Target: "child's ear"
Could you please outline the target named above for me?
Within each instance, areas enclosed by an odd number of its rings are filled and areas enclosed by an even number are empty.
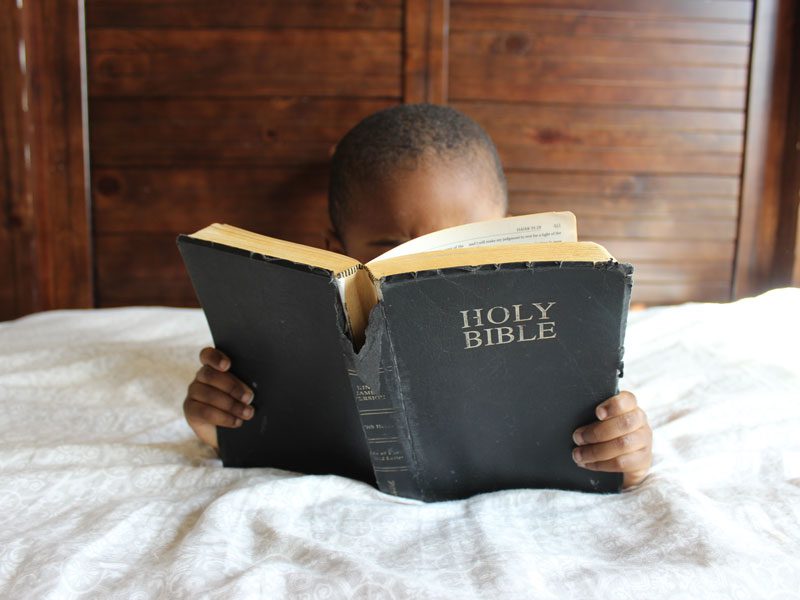
[[[344,246],[336,232],[332,228],[328,228],[325,232],[324,237],[324,245],[325,249],[334,252],[345,254]]]

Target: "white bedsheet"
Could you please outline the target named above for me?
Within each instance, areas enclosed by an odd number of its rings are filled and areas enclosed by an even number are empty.
[[[449,503],[425,504],[386,496],[364,484],[333,476],[307,476],[271,469],[227,470],[193,437],[180,412],[185,389],[197,367],[196,353],[210,339],[202,313],[196,310],[145,308],[49,312],[0,325],[0,597],[5,598],[552,598],[800,598],[800,289],[786,289],[727,305],[695,304],[632,313],[627,336],[625,387],[635,391],[655,430],[655,465],[642,486],[618,495],[603,496],[550,490],[512,490]]]

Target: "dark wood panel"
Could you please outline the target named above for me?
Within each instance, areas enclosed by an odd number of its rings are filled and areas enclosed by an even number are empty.
[[[601,107],[586,105],[554,106],[550,105],[532,105],[496,102],[473,102],[455,101],[450,104],[492,129],[492,136],[512,137],[517,130],[517,135],[535,136],[540,130],[590,127],[605,130],[651,134],[666,132],[734,134],[741,136],[744,130],[744,113],[707,110],[686,110],[622,107]],[[741,152],[741,141],[735,147]]]
[[[324,232],[329,228],[327,208],[327,169],[323,167],[287,168],[125,169],[95,169],[93,182],[94,230],[100,235],[111,233],[190,233],[214,222],[228,223],[260,233],[311,245],[322,245]]]
[[[521,23],[516,31],[453,31],[448,42],[451,57],[449,86],[452,100],[485,100],[583,105],[646,106],[670,108],[696,108],[740,111],[744,109],[749,46],[737,44],[720,44],[585,37],[577,35],[540,34],[525,32]],[[645,4],[637,4],[636,9],[646,12],[648,8]],[[566,9],[569,3],[559,3],[560,9]],[[452,10],[457,15],[459,8],[456,4]],[[501,7],[510,11],[516,7]]]
[[[426,102],[439,104],[446,103],[448,95],[448,76],[449,0],[407,0],[405,4],[403,61],[403,77],[404,83],[403,98],[406,103]]]
[[[93,166],[100,167],[126,165],[160,165],[167,166],[196,165],[247,164],[288,165],[327,164],[339,139],[351,127],[368,114],[391,105],[392,101],[370,100],[289,98],[283,99],[130,99],[98,99],[92,101],[91,149]]]
[[[633,239],[602,237],[597,236],[591,240],[603,245],[618,261],[636,263],[642,261],[652,262],[657,261],[670,262],[693,261],[726,262],[731,263],[734,250],[734,242],[730,240],[680,240],[676,241],[666,240]]]
[[[0,204],[0,282],[0,321],[17,317],[35,309],[35,293],[37,286],[35,275],[35,258],[32,253],[34,234],[34,216],[33,207],[25,201],[26,177],[24,162],[25,130],[25,117],[20,100],[25,83],[19,61],[19,40],[21,36],[21,14],[13,0],[0,0],[0,108]]]
[[[291,28],[327,28],[400,29],[402,20],[402,0],[292,0],[288,2],[266,2],[262,0],[237,0],[233,3],[203,0],[86,0],[87,27],[92,28],[251,28],[268,29]]]
[[[173,233],[194,231],[214,221],[228,223],[292,241],[319,245],[328,226],[326,193],[327,173],[324,169],[97,169],[94,176],[93,199],[95,231],[99,234],[116,233]],[[513,214],[551,210],[571,210],[577,214],[581,239],[592,239],[599,236],[663,239],[734,239],[736,227],[736,206],[734,201],[722,199],[710,200],[707,208],[697,199],[640,198],[629,202],[611,198],[540,196],[525,193],[512,195],[510,207]]]
[[[656,305],[680,304],[688,301],[701,302],[725,302],[731,300],[730,283],[726,281],[709,282],[685,281],[684,282],[654,283],[645,282],[635,283],[632,290],[631,304]]]
[[[88,31],[89,93],[99,96],[209,96],[317,95],[322,96],[401,97],[401,33],[392,31],[283,30],[279,31],[248,30],[145,30],[102,29]]]
[[[594,124],[575,122],[567,124],[538,125],[518,122],[516,134],[509,128],[501,128],[497,122],[491,122],[486,126],[491,128],[492,137],[499,146],[506,149],[507,154],[542,151],[555,147],[570,148],[578,150],[639,149],[644,153],[651,152],[704,152],[718,154],[733,154],[740,155],[743,147],[743,135],[738,133],[699,132],[691,131],[649,131],[633,127],[627,128],[610,128],[601,123]]]
[[[547,147],[536,150],[529,147],[508,147],[501,145],[499,151],[504,165],[513,169],[528,168],[532,169],[572,171],[581,170],[592,170],[612,172],[626,172],[700,174],[738,175],[741,168],[741,155],[736,153],[724,154],[715,154],[699,151],[678,153],[664,151],[660,149],[633,149],[621,148],[575,149],[559,147]]]
[[[745,109],[746,95],[744,89],[730,89],[674,88],[666,82],[660,87],[639,86],[629,81],[620,81],[618,85],[555,81],[544,84],[538,77],[524,71],[524,65],[510,71],[502,67],[495,69],[487,65],[481,67],[478,61],[456,61],[451,62],[449,90],[451,100],[465,100],[540,103],[682,108],[740,111]]]
[[[729,261],[689,261],[678,263],[639,261],[634,265],[634,285],[642,284],[696,282],[707,282],[715,284],[725,283],[729,289],[732,266]]]
[[[793,63],[790,77],[789,104],[786,122],[786,135],[782,168],[782,176],[780,212],[776,244],[780,251],[773,266],[773,284],[800,286],[800,204],[798,200],[800,196],[800,14],[795,7],[793,46]]]
[[[616,78],[610,69],[621,69],[619,76],[632,75],[638,79],[659,81],[665,79],[678,83],[706,83],[740,87],[746,85],[745,71],[749,58],[749,47],[740,45],[679,42],[643,41],[627,39],[609,39],[571,35],[535,34],[518,29],[510,32],[474,31],[456,31],[451,33],[450,48],[454,55],[490,55],[519,60],[524,57],[529,67],[536,68],[543,59],[552,59],[560,62],[577,61],[582,68],[562,71],[565,75],[583,77],[589,73],[584,65],[600,67],[597,78]],[[679,76],[677,70],[665,69],[672,66],[719,67],[725,68],[682,69]],[[654,67],[655,71],[642,78],[642,65]],[[543,63],[549,70],[538,74],[545,75],[555,68],[552,63]],[[630,70],[633,65],[638,65],[637,71]]]
[[[569,210],[579,215],[604,215],[608,218],[626,217],[630,218],[647,217],[659,217],[673,219],[689,219],[701,221],[719,220],[728,221],[736,219],[738,212],[738,205],[735,199],[708,197],[670,197],[658,195],[644,196],[639,195],[617,197],[586,192],[582,195],[548,192],[511,192],[509,200],[509,208],[512,214],[523,214],[561,210]],[[579,232],[582,230],[579,220]]]
[[[13,247],[13,255],[4,254],[3,260],[11,260],[14,279],[9,284],[15,292],[14,316],[39,310],[88,307],[92,305],[91,247],[85,170],[83,104],[85,97],[81,74],[81,21],[83,4],[77,0],[43,0],[39,2],[13,3],[3,0],[0,17],[3,22],[1,58],[3,167],[0,171],[3,181],[2,225]]]
[[[524,57],[514,57],[483,55],[481,61],[474,55],[453,53],[453,79],[463,87],[479,85],[467,78],[473,70],[472,79],[491,77],[489,84],[494,85],[501,81],[512,82],[516,85],[545,86],[557,81],[599,85],[624,85],[640,88],[671,87],[688,90],[694,88],[724,90],[729,93],[743,90],[747,85],[747,70],[745,66],[728,67],[668,65],[649,64],[645,62],[596,62],[589,60],[564,60],[559,57],[543,57],[536,54]]]
[[[751,20],[752,4],[751,0],[490,0],[452,0],[453,12],[461,5],[478,4],[486,4],[516,6],[525,6],[566,11],[590,12],[594,14],[610,14],[618,17],[647,15],[653,17],[657,17],[747,22]]]
[[[99,307],[149,304],[179,306],[197,306],[193,290],[176,245],[175,236],[167,234],[157,235],[144,234],[127,236],[101,235],[95,236],[97,288],[97,303]]]
[[[734,203],[738,202],[739,186],[739,177],[681,176],[632,173],[609,174],[605,173],[563,173],[507,170],[508,187],[511,192],[534,191],[561,194],[585,193],[593,197],[628,198],[644,198],[652,196],[668,198],[689,197],[720,197]]]
[[[691,172],[724,173],[732,176],[724,185],[726,194],[737,195],[738,187],[730,188],[739,173],[743,134],[743,114],[730,112],[613,108],[582,106],[542,106],[499,103],[455,102],[454,106],[467,113],[485,126],[498,144],[507,168],[570,170],[632,170],[642,172]],[[599,175],[584,175],[589,190],[596,189]],[[560,179],[559,185],[575,186],[572,177]],[[686,193],[700,192],[692,182]]]
[[[630,239],[667,240],[678,244],[688,240],[706,240],[735,241],[737,222],[735,218],[721,219],[701,219],[684,216],[675,218],[667,218],[651,215],[616,215],[600,214],[575,210],[580,240],[591,240],[602,237],[616,237]]]
[[[797,2],[793,0],[760,0],[756,5],[752,59],[752,78],[749,92],[747,124],[748,136],[744,157],[740,225],[735,274],[735,297],[758,294],[774,285],[788,285],[788,277],[781,282],[773,282],[773,268],[781,251],[776,245],[780,232],[779,221],[783,218],[790,218],[794,210],[782,211],[781,191],[784,148],[796,141],[787,138],[787,121],[789,110],[792,51],[796,34],[795,17],[798,13]],[[796,207],[797,196],[791,199]]]
[[[525,32],[535,34],[582,36],[597,38],[617,38],[668,41],[714,42],[749,46],[750,22],[720,22],[693,20],[662,19],[641,12],[622,18],[605,14],[599,14],[595,11],[558,10],[526,5],[469,4],[457,2],[452,7],[450,27],[451,31],[464,31]]]

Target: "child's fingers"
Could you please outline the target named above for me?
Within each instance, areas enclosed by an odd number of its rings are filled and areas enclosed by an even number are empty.
[[[231,365],[230,359],[223,353],[217,349],[212,347],[206,347],[201,350],[199,357],[202,364],[212,367],[220,371],[227,371]]]
[[[596,471],[613,472],[636,472],[645,471],[649,469],[652,459],[652,455],[649,448],[641,448],[641,449],[606,460],[586,463],[579,465],[583,468]]]
[[[250,404],[254,397],[253,392],[240,380],[232,374],[227,372],[221,372],[211,366],[205,365],[197,373],[196,380],[216,388],[239,400],[245,404]]]
[[[213,425],[232,428],[242,426],[243,420],[229,413],[223,411],[211,405],[200,402],[195,399],[187,397],[184,403],[184,411],[186,418],[190,425],[194,423]]]
[[[644,426],[647,422],[645,413],[637,407],[633,410],[600,422],[596,422],[586,426],[576,429],[573,435],[573,439],[577,445],[582,446],[586,444],[593,444],[610,441],[630,433]]]
[[[579,447],[573,450],[573,458],[578,465],[609,460],[615,457],[633,452],[650,446],[652,441],[652,434],[649,427],[642,427],[634,431],[608,441]]]
[[[635,395],[627,391],[623,391],[618,394],[604,401],[597,406],[595,412],[598,419],[602,421],[631,411],[637,407],[637,401]]]
[[[216,388],[201,382],[195,381],[189,386],[188,393],[188,397],[227,413],[235,417],[248,420],[254,415],[254,408],[238,401],[229,395]]]

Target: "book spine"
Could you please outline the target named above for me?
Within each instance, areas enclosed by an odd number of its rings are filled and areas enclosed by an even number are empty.
[[[382,311],[378,310],[373,313],[367,336],[367,343],[357,355],[349,351],[348,371],[354,398],[367,443],[377,486],[382,492],[397,496],[418,499],[423,499],[416,471],[412,444],[404,413],[397,370],[384,325]]]

